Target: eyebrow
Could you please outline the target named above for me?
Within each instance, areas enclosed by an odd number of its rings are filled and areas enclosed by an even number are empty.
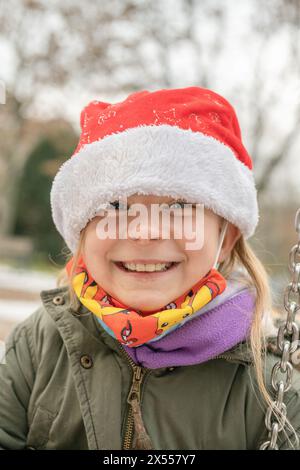
[[[173,198],[166,204],[170,204],[174,202],[181,202],[187,204],[189,204],[189,203],[187,200],[182,198]],[[116,200],[111,202],[109,203],[113,205],[116,203],[119,203],[120,202],[119,200]],[[128,203],[127,205],[129,206],[135,203]],[[191,204],[192,204],[194,203],[190,203]]]

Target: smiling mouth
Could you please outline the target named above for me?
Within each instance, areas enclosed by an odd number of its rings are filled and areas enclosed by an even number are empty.
[[[117,267],[123,271],[128,273],[141,274],[147,274],[145,275],[163,273],[171,270],[177,267],[181,262],[170,262],[148,263],[138,263],[128,262],[114,261],[114,263]]]

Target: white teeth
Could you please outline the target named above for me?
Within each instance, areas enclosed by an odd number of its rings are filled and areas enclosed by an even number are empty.
[[[126,263],[122,263],[128,270],[132,271],[145,272],[164,271],[168,269],[172,264],[172,262],[168,263],[150,264],[142,264]]]

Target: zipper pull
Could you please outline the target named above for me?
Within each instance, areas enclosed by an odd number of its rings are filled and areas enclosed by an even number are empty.
[[[132,386],[128,397],[127,402],[131,405],[134,423],[134,438],[132,448],[135,449],[153,449],[153,445],[149,436],[145,428],[142,417],[140,405],[140,391],[142,375],[142,368],[138,366],[134,368],[134,373]]]
[[[134,366],[133,376],[133,380],[132,384],[127,400],[127,401],[130,405],[133,398],[134,399],[135,395],[140,401],[140,391],[142,372],[142,368],[138,366]]]

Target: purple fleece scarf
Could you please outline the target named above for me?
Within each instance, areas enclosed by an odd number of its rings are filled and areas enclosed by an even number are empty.
[[[159,340],[136,347],[122,346],[137,365],[153,369],[164,367],[190,365],[202,363],[228,350],[247,338],[249,333],[253,317],[255,302],[254,290],[239,283],[238,280],[228,279],[225,291],[202,309],[203,313],[187,322],[179,328]]]

